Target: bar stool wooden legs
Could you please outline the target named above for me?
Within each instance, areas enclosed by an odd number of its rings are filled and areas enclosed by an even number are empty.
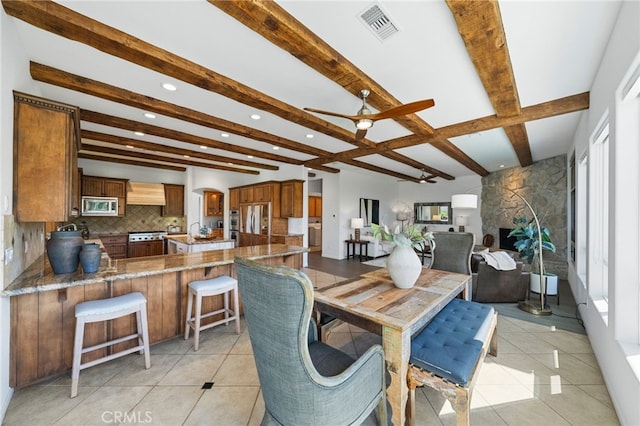
[[[199,347],[199,337],[200,331],[210,328],[223,323],[226,325],[231,321],[235,320],[236,324],[236,333],[240,335],[240,325],[238,289],[236,280],[228,276],[221,276],[212,279],[190,282],[189,287],[185,332],[185,341],[189,338],[190,329],[194,328],[194,350],[197,351]],[[224,294],[224,308],[202,315],[202,297],[219,295]],[[201,327],[201,319],[215,315],[224,313],[224,318]],[[229,293],[233,291],[233,311],[229,307]],[[196,302],[195,313],[192,318],[193,298]]]
[[[145,355],[145,368],[150,368],[150,361],[148,327],[147,321],[146,300],[140,292],[134,292],[120,296],[106,299],[84,302],[77,304],[75,309],[76,323],[72,372],[71,377],[72,381],[71,392],[72,399],[77,395],[80,370],[118,358],[137,351]],[[84,324],[109,320],[136,313],[137,327],[137,332],[128,336],[111,340],[91,347],[83,348]],[[81,364],[81,358],[82,354],[133,339],[137,339],[139,345],[92,361]]]

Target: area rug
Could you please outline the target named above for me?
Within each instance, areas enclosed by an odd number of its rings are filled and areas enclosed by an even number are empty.
[[[368,261],[362,262],[362,264],[370,266],[380,267],[382,268],[386,267],[386,263],[387,259],[386,257],[381,257],[383,258],[376,258]]]

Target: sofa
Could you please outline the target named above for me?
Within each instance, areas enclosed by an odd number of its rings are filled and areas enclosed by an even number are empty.
[[[382,241],[379,237],[375,237],[371,235],[362,235],[360,238],[361,241],[368,241],[367,248],[367,253],[370,258],[375,258],[383,256],[389,255],[395,247],[395,243],[391,241],[383,240]]]
[[[523,270],[523,265],[522,261],[516,261],[516,268],[512,270],[498,270],[487,264],[484,260],[478,259],[475,254],[472,258],[472,300],[485,303],[512,303],[525,300],[527,295],[530,273]]]

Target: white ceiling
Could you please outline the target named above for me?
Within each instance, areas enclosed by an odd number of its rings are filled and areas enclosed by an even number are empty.
[[[443,1],[383,1],[379,3],[401,30],[383,43],[357,18],[373,1],[278,1],[286,10],[403,103],[433,98],[436,106],[416,114],[435,128],[491,115],[495,113],[465,48],[450,10]],[[352,94],[205,1],[148,1],[66,1],[60,3],[78,12],[194,62],[295,107],[310,107],[355,115],[362,101]],[[589,91],[620,6],[618,1],[499,1],[500,9],[520,101],[523,107]],[[202,112],[332,152],[338,152],[354,148],[349,144],[221,96],[103,53],[88,46],[52,34],[15,19],[19,38],[30,60]],[[44,97],[76,105],[81,108],[152,124],[301,160],[311,160],[313,156],[283,148],[273,152],[271,145],[236,135],[225,138],[212,129],[161,116],[152,121],[143,117],[144,111],[44,83],[38,83]],[[581,112],[526,123],[533,161],[567,153]],[[502,128],[449,139],[459,148],[488,171],[520,164]],[[456,177],[475,173],[428,144],[398,150],[402,154]],[[367,139],[380,142],[412,133],[392,120],[377,121],[367,134]],[[419,176],[421,171],[379,155],[371,155],[358,160],[411,176]],[[84,122],[81,128],[134,138],[131,132]],[[188,144],[146,135],[143,140],[191,149],[199,149]],[[351,131],[354,123],[340,118],[317,116]],[[165,91],[160,85],[168,80],[179,86],[176,92]],[[240,159],[243,155],[209,149],[209,152]],[[263,117],[258,122],[248,118],[255,111]],[[262,163],[278,165],[276,161],[253,159]],[[342,163],[331,163],[334,167],[347,168]],[[306,133],[314,133],[314,139],[305,138]]]

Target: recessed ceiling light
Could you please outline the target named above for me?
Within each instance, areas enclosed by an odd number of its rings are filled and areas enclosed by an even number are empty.
[[[183,155],[184,158],[190,158],[190,156],[188,155]]]
[[[251,155],[248,155],[247,158],[252,159],[255,157]]]
[[[504,164],[500,164],[499,166],[500,168],[504,168],[506,166]]]
[[[144,113],[144,116],[147,118],[151,119],[155,119],[156,117],[156,115],[152,113],[146,112],[148,113]]]
[[[139,131],[135,131],[134,134],[138,136],[144,136],[145,134],[143,132]]]
[[[281,148],[277,146],[273,146],[273,148],[272,146],[273,150],[278,150]]]
[[[221,133],[221,137],[228,138],[230,135],[227,133]]]
[[[133,149],[135,148],[131,145],[127,145],[125,146],[129,149]]]
[[[310,139],[314,137],[314,135],[312,134],[306,134],[306,138]]]
[[[308,168],[306,169],[310,171],[314,169],[310,167],[308,167]]]
[[[162,86],[165,90],[172,91],[176,91],[177,89],[178,88],[174,85],[170,83],[163,83]]]
[[[253,114],[249,117],[254,120],[258,120],[262,118],[261,117],[259,114]]]
[[[205,150],[209,147],[202,145],[201,145],[200,148],[204,150]]]
[[[233,165],[233,163],[231,162],[226,163],[229,165]]]

